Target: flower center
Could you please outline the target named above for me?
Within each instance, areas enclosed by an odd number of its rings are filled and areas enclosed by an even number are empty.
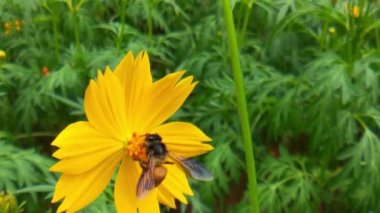
[[[126,148],[126,154],[130,156],[133,160],[143,162],[147,162],[148,160],[146,153],[147,149],[145,142],[146,135],[138,135],[137,133],[133,133],[132,137],[128,142]]]

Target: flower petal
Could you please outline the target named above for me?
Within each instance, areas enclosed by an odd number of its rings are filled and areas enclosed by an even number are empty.
[[[75,157],[65,158],[61,160],[50,168],[50,171],[57,172],[61,172],[67,174],[79,174],[90,170],[97,166],[102,162],[108,158],[118,153],[122,150],[118,147],[110,147],[110,148],[103,150],[101,150],[83,155],[80,155]]]
[[[169,75],[155,82],[146,94],[146,95],[142,100],[141,107],[136,112],[136,116],[138,116],[140,122],[136,127],[137,132],[150,132],[150,130],[167,120],[170,116],[174,114],[184,102],[194,88],[196,84],[192,82],[193,78],[192,76],[186,78],[182,80],[178,81],[179,79],[185,72],[181,71]]]
[[[136,115],[137,110],[142,106],[141,103],[145,96],[145,94],[152,84],[152,76],[150,70],[150,64],[148,55],[144,52],[140,52],[135,61],[131,52],[129,52],[122,60],[115,70],[115,73],[118,77],[122,85],[125,92],[126,118],[128,124],[128,128],[135,130],[136,123],[139,121]]]
[[[160,203],[161,203],[171,208],[176,209],[176,206],[174,198],[170,192],[166,190],[166,188],[165,187],[161,187],[159,190],[155,190],[157,191],[157,197]]]
[[[51,171],[60,172],[71,174],[78,174],[90,170],[108,158],[123,150],[123,143],[108,137],[90,126],[89,122],[76,122],[65,128],[57,137],[52,144],[60,147],[61,148],[52,155],[61,160],[50,169]]]
[[[194,125],[190,123],[184,122],[169,122],[171,123],[164,124],[152,130],[153,133],[157,133],[161,136],[169,151],[179,155],[179,156],[188,158],[202,154],[209,151],[214,148],[210,145],[201,142],[211,141],[211,138],[204,134],[199,128]]]
[[[64,200],[58,208],[57,212],[61,212],[65,211],[70,212],[74,212],[84,207],[97,198],[104,189],[110,180],[113,174],[116,167],[119,163],[122,157],[123,152],[119,151],[121,152],[107,159],[103,162],[93,169],[87,172],[77,175],[63,174],[58,181],[56,187],[52,202],[56,202],[64,197]]]
[[[122,162],[116,180],[114,192],[114,196],[117,212],[129,212],[133,213],[138,211],[140,213],[153,213],[160,212],[155,188],[145,197],[141,200],[137,199],[136,194],[136,189],[139,178],[141,174],[141,170],[139,164],[127,156]]]
[[[91,125],[97,130],[117,139],[122,140],[126,138],[129,133],[128,132],[125,110],[125,98],[124,91],[116,75],[108,68],[107,68],[104,75],[99,71],[98,76],[96,81],[92,80],[86,91],[85,95],[84,104],[86,115]]]
[[[163,114],[164,117],[156,121],[152,120],[156,118],[166,107],[170,107],[176,104],[175,97],[173,96],[177,95],[173,92],[179,79],[184,75],[185,71],[180,71],[168,75],[154,83],[152,87],[148,90],[145,97],[141,100],[142,102],[136,112],[137,121],[139,121],[135,126],[137,132],[149,132],[150,128],[155,127],[155,125],[160,124],[176,111],[180,107],[187,96],[183,100],[177,107],[170,112],[170,110],[165,114]]]
[[[173,164],[174,165],[166,165],[167,171],[168,169],[167,174],[165,178],[161,184],[157,187],[158,190],[164,193],[170,193],[170,194],[181,202],[185,204],[187,204],[187,200],[184,195],[184,194],[189,195],[193,195],[192,191],[189,185],[187,178],[185,174],[177,165]]]

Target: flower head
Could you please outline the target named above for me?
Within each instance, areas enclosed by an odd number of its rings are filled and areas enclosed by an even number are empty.
[[[0,59],[2,59],[6,58],[6,52],[2,50],[0,50]]]
[[[203,143],[212,140],[199,129],[191,123],[183,122],[175,122],[163,123],[176,112],[190,94],[196,84],[191,76],[180,80],[185,73],[181,71],[170,74],[159,80],[153,82],[150,70],[149,59],[146,53],[141,52],[135,59],[131,52],[125,56],[113,72],[108,66],[104,74],[99,71],[97,79],[91,81],[85,93],[84,104],[85,111],[88,121],[80,121],[67,126],[51,144],[60,148],[52,155],[61,160],[52,167],[51,171],[63,173],[57,183],[52,203],[64,199],[57,211],[74,212],[84,207],[94,200],[104,189],[113,175],[114,171],[118,168],[114,190],[115,205],[118,212],[153,212],[159,212],[159,202],[175,209],[175,199],[187,204],[185,195],[193,195],[182,167],[178,164],[168,155],[157,168],[164,168],[167,172],[161,183],[155,185],[146,196],[140,199],[136,195],[136,188],[140,178],[146,169],[144,165],[148,162],[147,147],[147,137],[154,135],[159,135],[164,148],[169,152],[185,158],[196,156],[213,149],[209,144]]]

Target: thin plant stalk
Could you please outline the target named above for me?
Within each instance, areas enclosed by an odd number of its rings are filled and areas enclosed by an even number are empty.
[[[76,9],[72,10],[74,11],[71,11],[73,21],[73,25],[74,31],[75,43],[78,50],[80,47],[80,36],[78,26],[78,18],[76,13],[78,12],[74,10]]]
[[[239,29],[242,25],[243,18],[243,14],[245,6],[244,2],[242,0],[239,5],[239,13],[238,11],[239,17],[237,19],[236,27]]]
[[[56,63],[60,64],[60,56],[59,51],[60,47],[59,40],[59,32],[58,28],[59,18],[55,13],[59,11],[55,11],[49,7],[47,2],[45,2],[41,5],[50,13],[51,16],[53,32],[53,44],[54,52],[56,59]],[[55,8],[53,5],[52,8]]]
[[[120,26],[119,33],[116,46],[119,51],[123,42],[124,30],[125,18],[126,4],[126,0],[121,0],[120,15]]]
[[[74,33],[75,43],[77,51],[81,56],[80,39],[80,35],[78,23],[79,21],[78,16],[78,12],[81,6],[84,2],[85,1],[81,0],[76,6],[74,2],[71,0],[67,0],[66,2],[69,8],[71,14]]]
[[[50,12],[52,19],[51,17],[52,22],[53,32],[53,46],[56,59],[56,61],[59,65],[60,61],[60,56],[59,51],[60,47],[59,40],[59,29],[58,31],[59,16],[58,16],[54,14],[58,11],[53,11],[53,9],[50,9],[47,5],[47,3],[43,4],[44,8]]]
[[[240,64],[238,45],[233,21],[232,8],[231,10],[230,0],[222,0],[225,24],[226,28],[227,28],[231,60],[232,68],[232,72],[235,84],[237,100],[238,112],[239,112],[241,129],[245,152],[247,170],[248,174],[248,185],[252,208],[254,213],[259,213],[259,205],[257,189],[256,174],[253,145],[250,128],[249,119],[247,108],[247,104],[245,96],[243,77]]]
[[[241,31],[240,45],[243,45],[244,43],[245,36],[248,24],[249,19],[253,4],[253,0],[252,2],[246,3],[246,7],[244,19],[243,24]]]
[[[145,5],[145,9],[147,16],[147,20],[148,36],[148,40],[150,46],[153,40],[153,31],[152,14],[152,9],[154,6],[155,1],[149,0],[151,1],[147,1],[147,3]]]
[[[53,39],[54,49],[56,57],[57,63],[60,63],[59,45],[59,40],[58,23],[58,17],[52,14],[53,16],[52,20],[53,24]]]

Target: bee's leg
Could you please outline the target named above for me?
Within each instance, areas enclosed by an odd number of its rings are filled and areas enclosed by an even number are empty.
[[[147,164],[146,162],[140,161],[139,162],[140,166],[143,170],[147,170],[148,165]]]

